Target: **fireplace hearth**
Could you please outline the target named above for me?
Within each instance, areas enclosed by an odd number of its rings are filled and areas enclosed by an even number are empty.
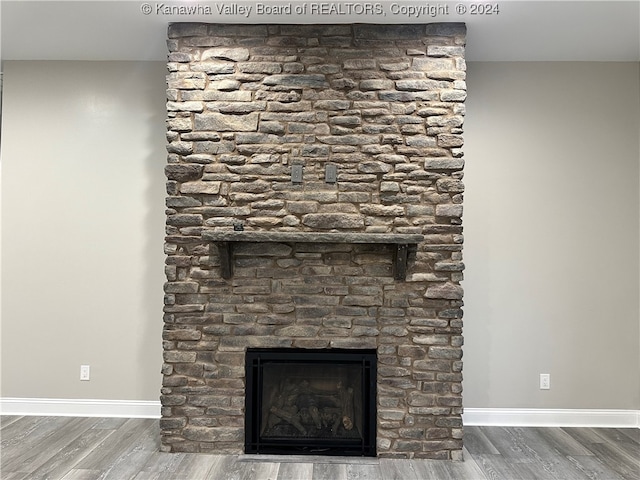
[[[347,350],[337,349],[315,350],[293,349],[248,349],[246,355],[246,369],[247,389],[246,397],[245,453],[350,455],[375,456],[376,406],[376,354],[374,350]]]

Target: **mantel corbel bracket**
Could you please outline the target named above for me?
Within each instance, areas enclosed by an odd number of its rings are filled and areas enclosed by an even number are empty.
[[[219,254],[220,266],[220,273],[222,278],[228,279],[232,278],[233,274],[233,267],[234,263],[233,254],[233,243],[228,241],[222,242],[216,242]]]
[[[408,266],[408,258],[409,244],[395,244],[395,248],[393,261],[393,265],[394,279],[399,281],[403,281],[406,279],[406,275]]]

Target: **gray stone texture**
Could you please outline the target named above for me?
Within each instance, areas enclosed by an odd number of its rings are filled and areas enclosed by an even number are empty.
[[[377,349],[378,355],[377,444],[379,457],[462,459],[462,273],[463,127],[466,95],[464,50],[465,24],[357,25],[265,25],[172,23],[168,31],[167,120],[166,278],[164,304],[162,412],[162,451],[242,454],[244,433],[244,353],[248,347]],[[408,245],[406,281],[394,279],[394,259],[401,245]],[[220,266],[231,258],[234,275],[222,279]],[[337,179],[325,182],[327,164],[337,169]],[[301,181],[292,181],[293,166],[302,166]],[[231,245],[232,257],[219,253]]]

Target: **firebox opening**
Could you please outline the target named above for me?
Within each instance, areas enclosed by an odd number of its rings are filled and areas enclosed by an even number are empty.
[[[351,455],[376,456],[376,350],[342,350],[334,349],[316,350],[294,349],[248,349],[246,354],[245,453]]]

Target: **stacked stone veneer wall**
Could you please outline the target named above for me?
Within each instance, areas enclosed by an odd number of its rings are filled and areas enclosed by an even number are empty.
[[[378,351],[377,447],[379,456],[461,458],[462,440],[462,288],[462,129],[465,97],[464,24],[395,25],[234,25],[174,24],[169,26],[167,209],[165,316],[161,430],[163,451],[242,453],[244,436],[244,353],[247,347],[374,348]],[[203,230],[230,230],[240,222],[246,230],[329,232],[418,233],[425,237],[411,252],[406,281],[393,280],[392,246],[306,243],[237,243],[233,277],[221,278],[218,249],[201,238]],[[325,182],[325,165],[337,166],[337,183]],[[291,172],[293,165],[303,165],[303,183],[292,183]]]

